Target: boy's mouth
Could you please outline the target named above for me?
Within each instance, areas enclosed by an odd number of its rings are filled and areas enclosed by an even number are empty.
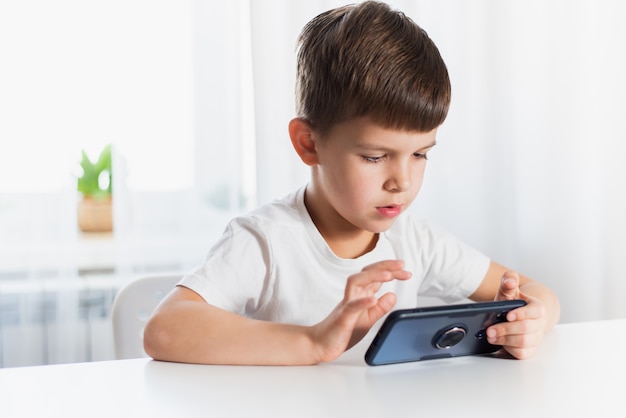
[[[402,211],[402,205],[397,204],[393,204],[393,205],[382,206],[376,208],[379,213],[383,216],[388,218],[392,218],[398,216]]]

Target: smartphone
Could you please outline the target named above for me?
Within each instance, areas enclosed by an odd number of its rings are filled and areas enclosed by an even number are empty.
[[[394,310],[387,316],[365,354],[366,363],[372,366],[452,357],[493,353],[502,347],[488,343],[486,337],[486,329],[493,324],[506,321],[506,313],[527,304],[522,300],[507,300],[503,301],[482,302],[452,305],[435,306],[411,309]]]

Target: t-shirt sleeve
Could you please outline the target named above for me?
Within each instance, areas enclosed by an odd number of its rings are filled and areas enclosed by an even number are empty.
[[[491,259],[474,248],[468,245],[453,235],[432,225],[420,224],[416,226],[421,248],[423,275],[419,293],[426,296],[436,297],[448,302],[455,302],[469,297],[479,286],[487,273]]]
[[[264,234],[251,219],[236,218],[230,222],[219,241],[210,249],[202,264],[185,275],[178,284],[188,288],[199,294],[206,302],[225,310],[248,316],[252,316],[259,309],[270,275],[270,255]]]

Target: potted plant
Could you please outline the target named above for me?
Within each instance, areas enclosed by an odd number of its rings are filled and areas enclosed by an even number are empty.
[[[78,225],[81,230],[85,232],[105,232],[112,231],[113,227],[112,214],[112,169],[111,146],[109,143],[101,152],[96,162],[92,162],[84,150],[82,150],[82,157],[80,165],[83,172],[77,181],[77,190],[83,196],[78,205]]]

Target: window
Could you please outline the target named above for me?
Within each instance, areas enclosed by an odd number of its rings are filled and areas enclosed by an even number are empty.
[[[91,245],[93,238],[79,235],[75,223],[76,185],[82,148],[94,159],[105,144],[113,143],[114,156],[115,237],[138,246],[134,256],[149,262],[147,255],[160,241],[174,264],[174,253],[189,253],[184,243],[193,241],[195,259],[220,232],[229,216],[255,204],[256,174],[251,79],[251,61],[247,1],[216,5],[212,2],[139,0],[103,2],[57,1],[0,2],[0,53],[4,60],[0,70],[0,111],[2,115],[0,165],[0,249],[6,256],[0,264],[0,273],[22,269],[55,270],[55,264],[34,266],[62,242],[66,247]],[[72,254],[67,254],[68,261],[58,263],[73,266]]]

